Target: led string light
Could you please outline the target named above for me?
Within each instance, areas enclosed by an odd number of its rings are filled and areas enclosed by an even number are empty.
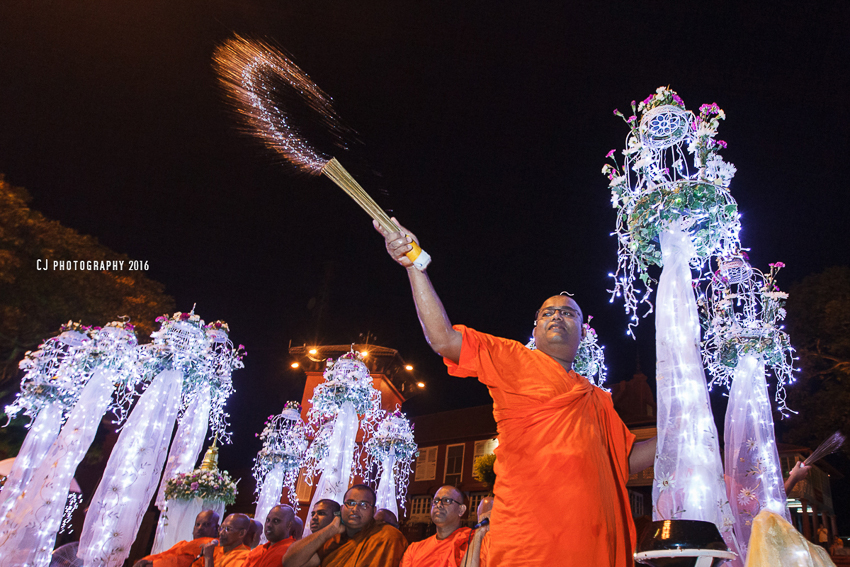
[[[413,426],[403,413],[397,408],[393,413],[385,412],[385,417],[379,421],[374,431],[365,443],[365,448],[367,457],[365,471],[379,471],[377,476],[378,482],[376,507],[388,509],[398,516],[397,502],[400,500],[404,509],[409,481],[412,470],[412,463],[419,453],[417,444],[414,439]],[[368,473],[363,478],[374,485],[376,479],[369,477]]]
[[[628,332],[631,336],[639,321],[638,312],[641,304],[646,304],[645,316],[653,311],[650,297],[656,282],[648,273],[649,265],[662,266],[659,238],[662,231],[674,223],[688,235],[694,247],[694,254],[689,260],[690,266],[701,271],[711,256],[738,248],[739,216],[736,203],[729,193],[728,186],[735,172],[735,166],[723,161],[718,153],[727,143],[715,139],[719,122],[726,114],[715,104],[703,105],[698,116],[686,110],[683,100],[669,88],[659,87],[655,93],[637,105],[632,101],[632,115],[627,118],[616,109],[614,114],[623,118],[630,127],[621,165],[614,157],[615,149],[607,153],[614,163],[603,166],[602,173],[609,177],[613,206],[617,211],[616,234],[619,248],[617,273],[610,274],[614,280],[611,301],[622,296],[629,319]],[[637,279],[643,283],[643,292],[637,286]]]
[[[324,498],[341,501],[353,475],[361,471],[362,464],[361,449],[355,442],[361,422],[367,438],[380,417],[381,395],[372,384],[372,378],[361,354],[353,350],[334,361],[328,358],[324,375],[325,381],[316,386],[311,401],[312,406],[307,415],[308,425],[314,433],[314,440],[304,457],[305,476],[310,484],[314,476],[320,475],[308,513],[308,517],[315,503]],[[305,536],[310,531],[307,526]]]
[[[262,432],[257,435],[263,443],[263,447],[254,459],[253,474],[256,481],[256,491],[257,497],[254,518],[265,518],[271,508],[280,503],[282,491],[285,487],[288,500],[297,512],[299,508],[297,494],[295,489],[305,452],[307,448],[306,428],[300,416],[300,403],[287,401],[282,412],[275,416],[270,416]],[[261,537],[261,544],[266,542],[264,533]]]

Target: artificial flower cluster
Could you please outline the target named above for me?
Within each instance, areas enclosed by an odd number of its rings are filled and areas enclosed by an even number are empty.
[[[391,471],[395,484],[395,495],[402,495],[406,494],[410,476],[412,472],[411,466],[415,457],[419,455],[418,446],[414,439],[413,426],[403,413],[398,408],[391,413],[387,412],[385,417],[379,421],[365,444],[367,458],[365,471],[380,471],[380,477],[385,478]],[[406,499],[402,498],[402,507]],[[385,470],[388,466],[393,471]]]
[[[227,471],[213,470],[202,470],[198,469],[187,473],[182,473],[167,481],[165,493],[167,500],[191,500],[197,498],[209,501],[218,501],[229,505],[235,502],[237,491],[236,484],[231,478]]]
[[[336,416],[345,402],[351,402],[359,416],[372,416],[380,408],[380,392],[373,387],[371,376],[359,353],[352,351],[335,360],[328,359],[324,375],[325,381],[315,388],[311,402],[312,406],[308,414],[308,421],[312,423]]]
[[[740,221],[736,203],[727,189],[736,169],[717,154],[727,144],[716,138],[719,121],[726,116],[715,103],[701,106],[698,117],[686,110],[681,98],[667,87],[659,87],[656,93],[638,104],[632,101],[632,115],[627,117],[615,109],[615,114],[622,117],[630,127],[621,165],[615,158],[615,149],[606,155],[614,161],[601,169],[609,179],[613,205],[618,211],[616,234],[619,242],[618,266],[612,295],[624,297],[626,312],[631,315],[630,329],[637,324],[638,304],[646,302],[650,313],[649,296],[656,282],[647,271],[650,266],[662,264],[659,236],[661,231],[675,226],[688,232],[694,247],[693,267],[705,266],[711,257],[728,253],[739,248]],[[634,285],[639,278],[645,288],[642,294]]]

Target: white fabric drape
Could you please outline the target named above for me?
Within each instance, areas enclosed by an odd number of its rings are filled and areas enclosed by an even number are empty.
[[[659,281],[656,318],[658,437],[653,486],[653,519],[683,519],[714,522],[726,539],[731,537],[731,512],[727,500],[717,433],[711,409],[699,347],[700,329],[689,261],[694,252],[689,236],[678,227],[663,230],[660,237],[664,270]]]
[[[377,492],[377,499],[376,508],[383,508],[391,511],[398,518],[397,498],[395,484],[394,465],[395,467],[395,455],[392,453],[383,459],[381,464],[382,470]]]
[[[33,474],[24,495],[18,499],[12,511],[0,520],[0,567],[15,567],[23,565],[43,567],[49,566],[57,534],[60,528],[71,482],[78,465],[85,455],[110,404],[113,386],[109,373],[98,369],[83,390],[59,436],[50,448],[41,464]]]
[[[182,473],[192,472],[203,448],[204,440],[207,434],[211,405],[210,384],[204,384],[202,388],[184,414],[170,449],[157,495],[156,505],[162,512],[157,528],[152,554],[160,553],[185,538],[172,540],[165,534],[171,534],[173,538],[187,530],[175,524],[176,517],[167,510],[165,491],[167,481]],[[194,516],[189,523],[190,533],[195,520]],[[166,530],[166,525],[172,526]]]
[[[285,473],[281,464],[273,468],[266,476],[261,487],[255,510],[254,518],[264,524],[266,517],[271,509],[275,506],[280,504],[282,493]],[[260,542],[261,545],[267,542],[266,536],[262,532]]]
[[[753,521],[761,510],[767,510],[782,517],[790,523],[791,519],[786,506],[786,496],[775,437],[775,433],[765,377],[765,366],[763,360],[752,355],[741,356],[735,371],[725,421],[725,459],[728,496],[732,508],[737,538],[744,559],[746,557]]]
[[[27,434],[4,485],[0,491],[0,517],[5,517],[25,488],[37,467],[41,464],[46,454],[58,436],[62,423],[62,406],[57,402],[52,402],[46,406],[38,413]]]
[[[183,540],[191,541],[194,523],[198,514],[204,510],[214,510],[222,519],[225,507],[224,502],[205,500],[197,498],[191,500],[167,500],[167,510],[159,518],[167,518],[163,525],[162,537],[164,541],[174,541],[164,549],[166,549]],[[158,552],[152,550],[153,554]]]
[[[359,422],[357,414],[352,403],[348,401],[343,404],[335,420],[333,432],[329,441],[328,455],[323,460],[322,469],[323,471],[307,513],[309,519],[315,503],[323,499],[329,499],[341,503],[350,483],[356,438],[359,427]],[[305,525],[304,538],[311,533],[308,525]]]
[[[120,567],[128,555],[144,514],[156,490],[179,408],[183,375],[177,370],[165,370],[155,377],[131,413],[112,452],[85,519],[78,554],[84,561],[85,567]]]

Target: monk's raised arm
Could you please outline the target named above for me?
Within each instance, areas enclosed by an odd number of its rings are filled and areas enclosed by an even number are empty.
[[[282,560],[282,567],[318,567],[321,562],[317,552],[320,550],[325,543],[344,530],[339,516],[336,516],[331,523],[320,530],[300,540],[294,542],[287,550]]]
[[[426,273],[417,269],[404,254],[412,249],[411,242],[419,242],[412,233],[403,227],[393,218],[401,230],[397,232],[387,232],[375,221],[374,226],[384,237],[387,251],[392,258],[406,269],[410,282],[417,313],[426,339],[434,352],[454,362],[459,362],[462,342],[462,334],[453,329],[442,303],[433,287]]]

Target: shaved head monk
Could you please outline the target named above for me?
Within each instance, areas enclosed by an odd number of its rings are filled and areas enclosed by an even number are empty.
[[[430,516],[437,529],[436,534],[422,541],[412,543],[407,549],[401,563],[401,567],[460,567],[469,542],[471,531],[469,527],[461,527],[462,517],[466,512],[467,507],[464,503],[464,496],[456,487],[446,485],[437,490],[431,504]]]
[[[209,543],[218,535],[219,525],[219,517],[217,513],[211,510],[205,510],[196,515],[191,541],[180,541],[169,549],[158,554],[146,556],[135,563],[134,567],[189,567],[199,556],[204,546]]]
[[[267,542],[253,549],[248,555],[242,567],[280,567],[283,556],[290,545],[296,541],[293,534],[295,526],[295,512],[289,505],[279,505],[273,507],[269,512],[265,520],[263,531]]]
[[[301,539],[303,534],[304,528],[304,522],[299,516],[295,516],[294,520],[293,531],[293,536],[296,540]]]
[[[474,377],[487,386],[493,399],[500,444],[496,451],[495,502],[490,523],[490,564],[515,567],[565,565],[591,565],[595,567],[632,567],[635,532],[626,485],[629,475],[652,465],[655,451],[655,438],[639,445],[614,410],[611,396],[575,372],[572,368],[584,331],[582,310],[574,299],[560,294],[547,298],[538,308],[534,322],[535,351],[516,341],[497,337],[460,325],[453,326],[426,272],[418,270],[405,255],[417,239],[406,228],[390,233],[375,224],[391,257],[406,269],[424,335],[433,350],[443,358],[450,375],[461,377]]]
[[[219,538],[204,546],[201,556],[191,567],[242,567],[250,549],[243,541],[252,525],[252,521],[247,515],[236,513],[226,517],[219,530]]]
[[[376,522],[382,522],[391,525],[396,528],[399,528],[398,520],[395,514],[391,510],[382,508],[383,509],[378,509],[374,517]]]
[[[263,524],[259,521],[255,519],[251,519],[251,524],[245,537],[243,543],[251,549],[255,548],[259,545],[262,532],[263,532]]]
[[[311,512],[310,523],[310,527],[311,533],[315,533],[327,526],[333,521],[334,516],[340,514],[340,505],[335,501],[328,499],[322,499],[315,504]]]
[[[487,567],[489,555],[489,518],[495,499],[491,496],[486,496],[480,501],[477,511],[478,526],[470,543],[462,564],[463,567]]]
[[[384,523],[376,523],[374,519],[376,496],[374,490],[364,485],[354,485],[345,494],[340,516],[334,516],[330,524],[291,545],[283,558],[283,567],[358,567],[362,566],[377,567],[397,567],[407,546],[407,541],[398,529]]]

